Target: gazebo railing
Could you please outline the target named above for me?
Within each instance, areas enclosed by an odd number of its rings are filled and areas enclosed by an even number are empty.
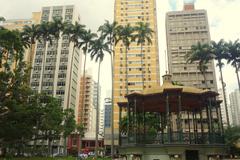
[[[149,134],[132,134],[121,136],[121,145],[136,144],[224,144],[224,137],[218,133],[208,134],[210,133],[181,133],[175,132],[170,134],[170,137],[167,133]]]

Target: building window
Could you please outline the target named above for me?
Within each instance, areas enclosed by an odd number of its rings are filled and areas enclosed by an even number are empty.
[[[58,74],[58,78],[65,78],[66,76],[66,74],[64,73],[60,74]]]

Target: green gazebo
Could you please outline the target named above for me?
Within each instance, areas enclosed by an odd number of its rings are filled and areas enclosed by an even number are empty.
[[[173,85],[171,79],[171,75],[166,75],[162,77],[164,81],[162,86],[157,86],[139,93],[140,92],[134,92],[126,96],[127,101],[118,103],[120,110],[119,116],[120,126],[120,135],[119,139],[120,145],[120,153],[130,159],[162,159],[166,160],[171,159],[204,160],[210,158],[219,158],[225,154],[226,150],[226,146],[224,145],[223,128],[220,106],[221,101],[217,100],[218,93],[213,91],[200,89],[192,87]]]

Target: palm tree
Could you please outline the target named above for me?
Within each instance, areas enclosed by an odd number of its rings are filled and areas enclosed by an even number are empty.
[[[4,65],[5,71],[9,71],[10,69],[10,64],[14,59],[16,64],[21,60],[21,61],[23,60],[23,56],[24,46],[28,45],[22,40],[22,39],[18,30],[14,30],[12,31],[5,29],[0,29],[0,67],[2,67],[2,60],[4,57]]]
[[[114,87],[114,72],[115,56],[114,45],[115,47],[118,41],[117,40],[118,35],[119,27],[117,23],[117,22],[110,23],[107,19],[103,25],[99,27],[100,28],[97,30],[101,32],[101,36],[107,40],[107,42],[109,45],[111,60],[111,65],[112,83],[112,102],[111,119],[111,151],[112,159],[114,156],[114,126],[113,128],[114,122]]]
[[[5,20],[5,18],[4,17],[0,17],[0,22],[4,22]]]
[[[50,31],[52,31],[50,27],[50,22],[46,22],[44,21],[40,24],[39,29],[39,37],[41,44],[43,44],[44,49],[43,53],[42,62],[42,66],[41,75],[45,74],[44,73],[45,67],[45,60],[47,48],[47,42],[51,43],[49,44],[52,45],[52,40],[53,36],[52,38],[53,33]],[[42,86],[44,85],[41,85],[40,91],[42,91]],[[41,83],[43,84],[43,77]]]
[[[230,42],[226,44],[227,48],[227,50],[228,54],[226,60],[227,58],[227,62],[228,64],[230,63],[235,69],[235,73],[236,71],[237,78],[239,89],[240,91],[240,83],[238,71],[239,71],[240,57],[240,44],[238,38],[237,40],[233,42],[232,41],[228,41]]]
[[[65,27],[66,24],[67,26],[67,23],[63,23],[62,20],[62,18],[53,17],[53,21],[51,21],[49,25],[50,25],[50,33],[52,34],[52,38],[53,38],[56,45],[56,47],[54,48],[58,49],[58,44],[62,30],[63,31]],[[56,69],[53,73],[53,77],[55,77],[55,71],[56,73]],[[53,90],[55,90],[55,88],[53,84]],[[54,79],[53,83],[55,83],[55,78]]]
[[[0,23],[6,21],[6,19],[5,18],[0,16]],[[5,27],[0,26],[0,29],[3,29]]]
[[[137,27],[136,25],[134,29],[136,33],[133,37],[134,41],[136,40],[137,41],[137,45],[140,45],[141,47],[141,65],[142,71],[141,69],[142,73],[142,85],[144,91],[144,76],[143,72],[144,74],[143,67],[143,46],[145,43],[146,41],[148,44],[152,44],[152,40],[151,39],[153,35],[151,34],[154,32],[150,27],[149,23],[137,22]]]
[[[85,25],[80,24],[77,22],[76,21],[74,25],[70,23],[71,24],[65,24],[63,30],[63,35],[67,35],[69,38],[69,42],[72,42],[73,44],[73,49],[71,59],[71,65],[72,63],[73,65],[73,61],[76,47],[78,47],[80,38],[85,31]],[[67,101],[68,107],[69,109],[70,99],[71,94],[70,94],[72,78],[72,65],[70,67],[70,80],[69,89],[68,87],[69,92]]]
[[[22,39],[26,41],[30,44],[29,51],[29,61],[27,62],[30,62],[30,66],[32,64],[33,54],[33,50],[32,48],[33,46],[36,42],[36,40],[39,40],[39,29],[40,25],[36,24],[38,25],[33,24],[30,26],[26,25],[23,27],[23,31],[21,32],[22,36]]]
[[[98,37],[97,36],[97,34],[91,32],[91,30],[86,31],[86,29],[80,36],[81,41],[78,43],[78,47],[81,48],[82,48],[84,56],[84,60],[83,75],[83,85],[82,94],[83,92],[82,99],[82,107],[84,107],[85,93],[85,79],[86,65],[87,53],[89,49],[90,44],[93,42],[94,38]],[[81,113],[83,116],[83,111]],[[81,117],[83,117],[82,115]]]
[[[105,43],[103,37],[101,37],[91,43],[91,48],[89,50],[91,58],[91,59],[95,58],[95,61],[98,62],[98,81],[97,98],[96,116],[96,131],[95,148],[95,155],[96,159],[98,155],[98,135],[99,125],[98,127],[99,121],[99,90],[100,78],[101,64],[103,60],[104,56],[104,52],[108,52],[109,53],[111,52],[108,46],[108,43]]]
[[[214,41],[211,42],[211,51],[214,56],[215,56],[215,60],[217,61],[217,65],[219,68],[221,82],[223,94],[223,98],[225,107],[227,122],[227,125],[230,126],[228,111],[226,97],[225,88],[225,84],[223,78],[222,69],[224,65],[225,64],[221,61],[226,58],[227,58],[226,48],[225,43],[223,39],[222,39],[217,43]]]
[[[127,26],[119,26],[118,41],[122,41],[123,45],[124,43],[125,49],[125,60],[126,74],[125,72],[126,76],[126,85],[125,83],[126,89],[126,96],[128,93],[128,61],[127,57],[129,48],[130,45],[133,40],[133,38],[134,28],[130,26],[130,24],[125,25]]]
[[[64,35],[68,36],[69,40],[69,42],[71,42],[73,43],[73,47],[71,59],[71,64],[73,64],[74,57],[75,53],[75,49],[78,48],[80,40],[80,38],[85,31],[85,25],[80,24],[77,22],[75,22],[75,24],[68,23],[64,25],[63,31],[63,35]],[[74,65],[71,65],[70,68],[70,77],[68,89],[69,90],[68,94],[67,103],[69,109],[70,107],[70,100],[71,94],[70,89],[71,91],[72,75],[72,66]],[[82,150],[81,149],[81,140],[82,134],[79,134],[79,147],[78,151]],[[78,128],[83,126],[82,121],[78,124]],[[66,153],[66,150],[65,151]]]
[[[211,60],[213,59],[213,55],[211,54],[211,50],[209,44],[201,44],[199,41],[196,45],[192,45],[191,50],[191,51],[186,54],[186,62],[189,63],[197,62],[198,63],[198,67],[200,71],[203,76],[205,84],[205,87],[208,88],[208,86],[206,78],[207,63]]]

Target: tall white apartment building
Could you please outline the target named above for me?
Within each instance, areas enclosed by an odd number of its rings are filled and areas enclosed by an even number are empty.
[[[166,30],[167,44],[167,48],[169,71],[172,76],[172,80],[180,83],[187,86],[191,86],[199,88],[206,88],[206,82],[209,89],[217,91],[217,85],[216,81],[215,70],[213,60],[207,64],[206,79],[205,83],[203,76],[200,71],[198,67],[197,63],[189,64],[186,63],[186,59],[185,55],[191,50],[191,46],[197,44],[198,42],[202,43],[210,43],[210,34],[209,29],[208,18],[206,10],[195,10],[193,3],[185,3],[183,11],[171,11],[166,14]]]
[[[46,47],[44,46],[44,42],[36,42],[35,53],[34,58],[32,66],[31,79],[31,87],[34,91],[38,92],[42,92],[60,99],[63,109],[71,108],[75,111],[76,119],[77,117],[77,112],[79,101],[80,80],[81,68],[81,57],[80,50],[76,48],[73,53],[74,44],[71,42],[69,42],[69,36],[60,34],[59,40],[53,39],[53,43],[46,42]],[[75,6],[69,5],[67,6],[57,6],[43,7],[41,14],[41,22],[52,21],[54,17],[58,18],[62,18],[63,22],[75,23],[80,21],[79,14],[78,16]]]
[[[230,104],[232,116],[232,125],[236,126],[240,126],[240,94],[239,90],[235,90],[234,92],[230,93],[229,97],[230,101]]]

